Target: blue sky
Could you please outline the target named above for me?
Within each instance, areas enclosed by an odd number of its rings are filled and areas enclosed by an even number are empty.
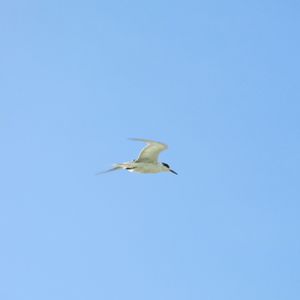
[[[299,2],[293,1],[28,1],[7,1],[1,4],[0,15],[1,48],[0,93],[1,174],[0,207],[0,297],[7,300],[90,299],[158,300],[162,299],[253,300],[295,300],[300,298],[299,177],[300,146],[299,39]],[[167,174],[145,175],[117,172],[95,177],[96,172],[109,168],[112,163],[134,159],[142,147],[141,143],[129,141],[128,137],[147,138],[165,142],[170,148],[160,156],[180,175]]]

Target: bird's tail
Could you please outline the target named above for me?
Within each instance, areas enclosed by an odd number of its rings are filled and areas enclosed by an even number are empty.
[[[109,169],[108,170],[99,172],[94,175],[99,175],[114,171],[118,170],[123,169],[122,165],[120,164],[115,164],[114,163],[113,168]]]

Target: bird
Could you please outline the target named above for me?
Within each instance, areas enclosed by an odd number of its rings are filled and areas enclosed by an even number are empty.
[[[120,163],[113,164],[113,168],[96,174],[97,175],[113,171],[120,170],[126,170],[130,172],[134,172],[148,174],[153,174],[163,172],[170,172],[174,174],[179,175],[173,170],[172,170],[168,164],[163,162],[158,162],[158,157],[160,153],[168,148],[166,144],[152,140],[139,138],[129,138],[129,140],[138,141],[146,143],[146,145],[141,151],[137,159],[128,162]]]

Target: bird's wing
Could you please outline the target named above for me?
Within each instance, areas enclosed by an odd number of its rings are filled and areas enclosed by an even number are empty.
[[[148,145],[147,146],[143,148],[139,155],[139,156],[136,161],[137,162],[143,162],[152,163],[156,163],[159,155],[160,153],[168,148],[169,147],[165,144],[151,140],[146,139],[134,138],[130,138],[130,140],[141,141],[146,143]]]

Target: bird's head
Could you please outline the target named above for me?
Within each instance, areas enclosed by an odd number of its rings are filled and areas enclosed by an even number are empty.
[[[172,172],[174,174],[178,175],[175,171],[171,169],[169,165],[166,163],[163,162],[161,163],[163,167],[164,167],[166,171]]]

